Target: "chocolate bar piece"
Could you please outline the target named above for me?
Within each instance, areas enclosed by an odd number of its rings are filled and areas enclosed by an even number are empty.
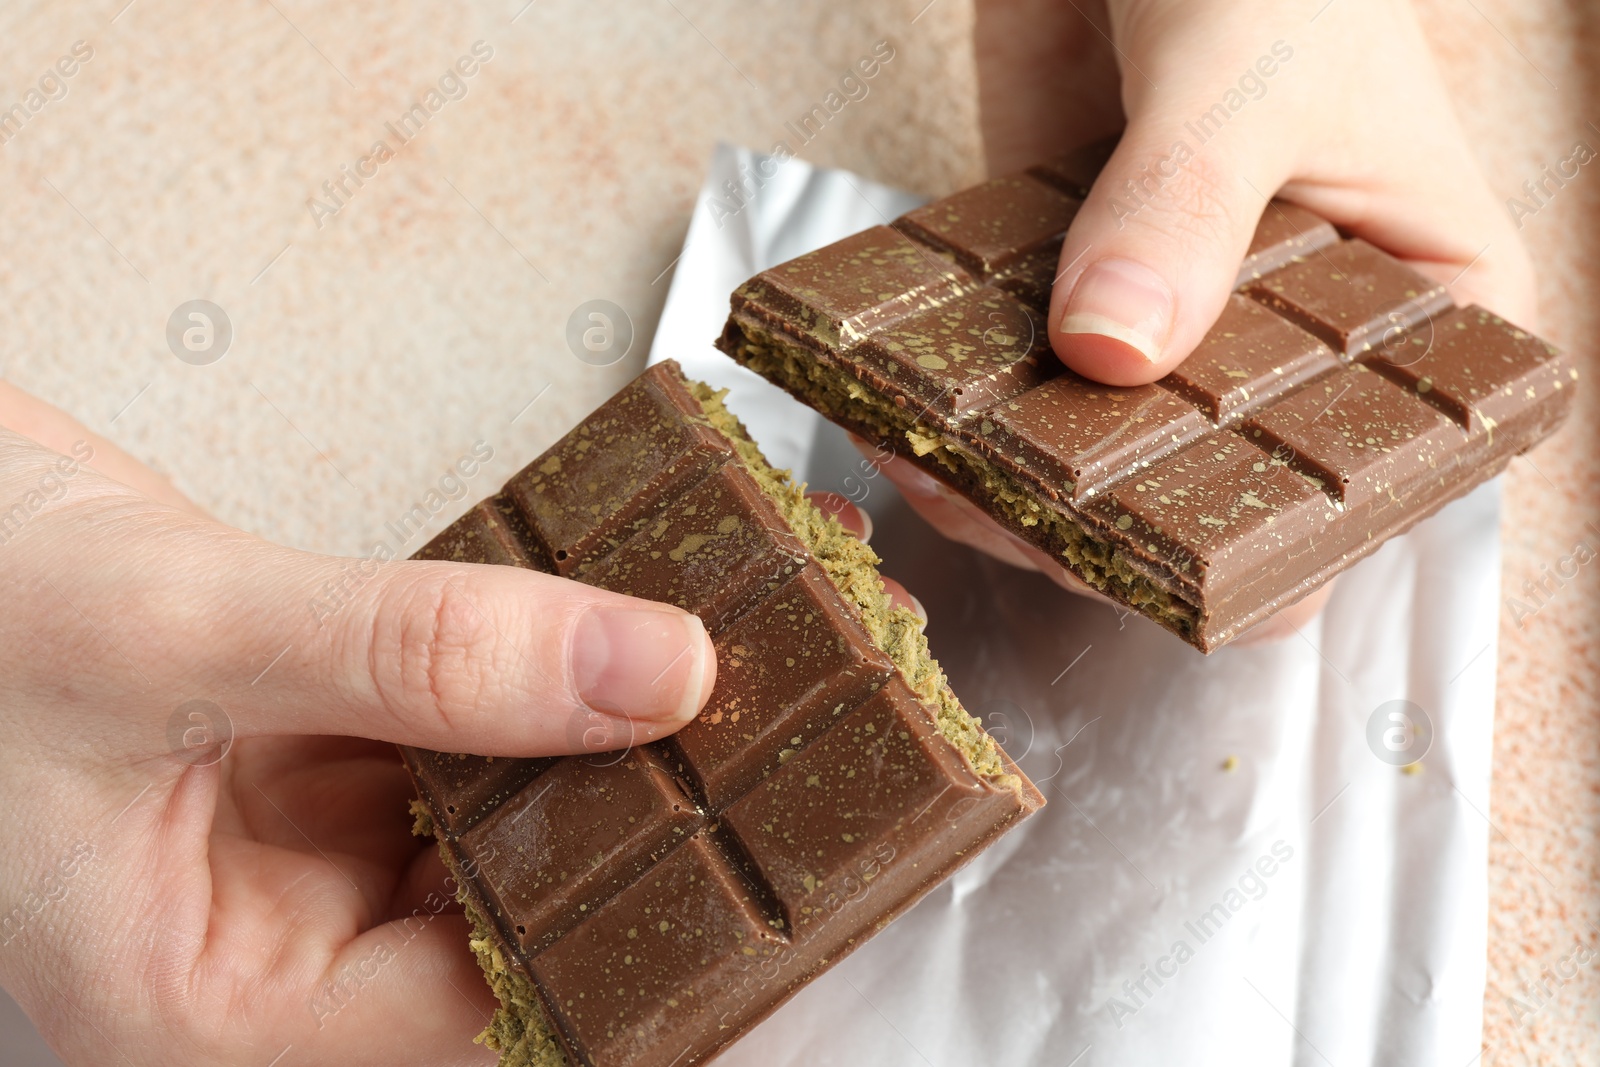
[[[418,830],[435,834],[474,928],[473,946],[502,1005],[482,1038],[508,1067],[563,1064],[681,1067],[702,1063],[925,894],[1004,831],[1043,804],[1043,798],[952,695],[911,613],[890,607],[874,568],[878,558],[770,466],[711,389],[686,380],[671,362],[653,367],[418,553],[416,558],[520,566],[678,605],[702,616],[718,653],[718,679],[703,714],[669,739],[627,750],[556,758],[496,758],[401,748],[417,786]],[[823,314],[809,326],[835,336],[853,327]],[[906,261],[905,283],[914,287],[918,261]],[[580,717],[571,733],[581,747],[587,730]]]
[[[1481,482],[1554,430],[1570,409],[1577,371],[1561,352],[1480,307],[1456,308],[1444,288],[1362,240],[1342,240],[1332,225],[1294,204],[1269,203],[1220,319],[1189,358],[1161,382],[1130,389],[1088,382],[1057,362],[1046,337],[1045,318],[1063,236],[1112,146],[1103,143],[937,201],[895,220],[763,272],[737,289],[719,347],[834,421],[934,475],[1107,596],[1144,613],[1205,653],[1218,648]]]

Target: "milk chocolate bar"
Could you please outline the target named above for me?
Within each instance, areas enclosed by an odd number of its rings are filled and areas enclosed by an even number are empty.
[[[481,1039],[501,1053],[502,1066],[685,1067],[704,1062],[810,980],[861,944],[1044,800],[953,696],[911,612],[891,608],[874,568],[878,558],[769,465],[717,394],[668,363],[654,366],[418,553],[416,558],[525,567],[681,606],[703,618],[718,654],[718,681],[702,715],[667,740],[615,752],[521,759],[401,749],[419,791],[418,829],[436,835],[474,930],[473,947],[502,1005]],[[580,718],[570,732],[581,748],[588,732]]]
[[[1101,592],[1157,621],[1205,653],[1216,649],[1488,478],[1554,430],[1570,409],[1577,371],[1561,352],[1481,307],[1456,307],[1444,287],[1296,205],[1270,202],[1220,318],[1191,357],[1157,384],[1124,389],[1091,382],[1059,364],[1047,340],[1045,316],[1064,236],[1108,151],[1103,144],[951,196],[757,275],[737,290],[719,347],[836,422],[934,475]]]

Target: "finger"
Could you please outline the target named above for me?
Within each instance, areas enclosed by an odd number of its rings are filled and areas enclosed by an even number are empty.
[[[425,905],[432,906],[436,901],[435,894],[441,894],[452,901],[443,910],[462,911],[461,905],[455,901],[456,883],[430,837],[425,840],[425,846],[406,867],[395,887],[386,919],[400,919]]]
[[[245,738],[233,746],[223,767],[223,784],[210,832],[215,899],[235,902],[235,915],[255,914],[248,902],[276,898],[287,887],[297,894],[315,887],[314,898],[354,917],[354,930],[388,919],[407,873],[421,853],[436,852],[427,841],[413,835],[403,814],[415,791],[393,745],[346,738]],[[364,744],[367,753],[339,751]]]
[[[77,678],[77,707],[127,709],[101,726],[125,732],[126,751],[166,754],[168,715],[183,701],[201,694],[227,711],[238,734],[345,734],[439,749],[519,757],[589,751],[596,726],[636,743],[667,735],[694,717],[715,681],[715,655],[702,622],[686,611],[515,568],[432,562],[349,560],[289,550],[165,507],[84,470],[63,503],[36,513],[6,547],[15,604],[42,661],[25,663],[12,682],[51,687],[61,675]],[[17,498],[39,477],[28,463],[49,470],[48,452],[0,430],[0,489]]]
[[[715,679],[715,654],[702,621],[684,610],[597,589],[559,577],[499,567],[397,561],[384,567],[335,621],[310,640],[308,654],[279,675],[274,689],[289,701],[266,725],[278,732],[349,732],[438,749],[512,755],[543,755],[590,750],[575,722],[597,725],[629,743],[643,743],[667,735],[694,717],[708,698]],[[344,695],[343,703],[323,704],[330,691]]]
[[[829,492],[807,492],[805,496],[825,514],[834,517],[863,543],[869,543],[873,530],[873,524],[870,514],[841,494]]]
[[[1281,193],[1448,286],[1457,303],[1479,303],[1529,330],[1538,328],[1533,267],[1512,215],[1512,202],[1499,200],[1487,184],[1459,122],[1412,4],[1387,4],[1376,10],[1338,5],[1327,11],[1327,29],[1341,36],[1359,35],[1374,44],[1355,55],[1342,54],[1334,60],[1355,86],[1381,86],[1384,99],[1405,99],[1405,108],[1352,105],[1340,116],[1352,125],[1323,133],[1318,151],[1285,184]],[[1520,191],[1534,203],[1565,183],[1549,172]]]
[[[1052,346],[1067,365],[1090,379],[1121,386],[1145,384],[1163,377],[1194,349],[1222,311],[1265,204],[1259,189],[1276,189],[1286,175],[1288,160],[1285,150],[1240,137],[1220,137],[1196,149],[1176,147],[1193,136],[1183,129],[1187,116],[1203,113],[1208,105],[1187,94],[1175,100],[1165,96],[1136,114],[1072,224],[1063,247],[1049,315]],[[1202,81],[1200,93],[1212,92]]]
[[[1281,194],[1338,224],[1345,231],[1391,253],[1426,276],[1445,284],[1457,305],[1480,304],[1531,332],[1539,326],[1535,280],[1530,256],[1508,216],[1494,200],[1461,143],[1446,143],[1433,147],[1426,161],[1427,170],[1457,175],[1448,185],[1436,185],[1418,163],[1394,162],[1386,170],[1336,184],[1305,180],[1290,181]],[[1435,192],[1418,197],[1417,189],[1434,186]]]
[[[228,794],[234,802],[219,811],[215,829],[228,831],[237,818],[237,830],[262,843],[334,858],[347,857],[391,877],[425,847],[422,839],[413,835],[403,814],[416,793],[410,777],[392,744],[341,737],[267,737],[240,739],[228,754]]]
[[[466,948],[471,931],[465,917],[445,909],[442,898],[434,898],[403,919],[377,927],[353,939],[334,952],[324,971],[304,983],[284,1005],[283,1041],[307,1052],[306,1061],[381,1067],[393,1065],[492,1066],[498,1057],[473,1041],[490,1020],[497,1005],[471,952]]]

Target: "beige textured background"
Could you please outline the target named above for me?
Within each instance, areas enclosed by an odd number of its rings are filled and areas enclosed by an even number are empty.
[[[717,138],[767,149],[882,37],[894,43],[896,58],[801,154],[933,195],[981,177],[984,156],[971,47],[972,7],[962,0],[822,4],[701,2],[320,5],[300,0],[34,2],[0,7],[0,107],[9,106],[78,38],[96,55],[0,154],[0,373],[126,446],[224,519],[278,541],[328,552],[361,553],[480,438],[496,449],[471,491],[494,487],[638,369],[706,166]],[[1519,628],[1503,616],[1491,852],[1491,920],[1485,1063],[1600,1063],[1600,959],[1544,997],[1525,988],[1579,944],[1600,945],[1600,722],[1596,682],[1600,564],[1590,564]],[[1600,149],[1600,96],[1590,71],[1600,16],[1579,0],[1423,0],[1425,18],[1493,186],[1507,197],[1583,139]],[[1600,162],[1593,163],[1524,226],[1543,268],[1544,333],[1579,354],[1590,370],[1573,424],[1507,479],[1505,583],[1509,596],[1600,528],[1594,345]],[[495,55],[413,140],[320,229],[305,204],[479,38]],[[574,359],[562,340],[568,314],[592,297],[616,301],[638,329],[631,359],[602,371]],[[224,306],[236,330],[232,350],[212,367],[186,366],[166,350],[164,324],[177,304],[201,296]],[[1507,1005],[1514,995],[1536,1010],[1531,1019]]]
[[[1600,676],[1600,560],[1582,567],[1540,610],[1517,625],[1509,608],[1502,613],[1491,811],[1489,969],[1485,1005],[1486,1065],[1600,1063],[1600,955],[1564,982],[1539,977],[1546,967],[1556,973],[1578,944],[1600,949]],[[1591,66],[1600,40],[1600,9],[1577,0],[1487,4],[1477,0],[1426,0],[1421,9],[1491,186],[1504,197],[1519,196],[1522,183],[1569,155],[1578,140],[1600,151],[1600,90]],[[1538,264],[1544,336],[1578,355],[1587,377],[1568,427],[1530,458],[1513,462],[1505,496],[1503,596],[1522,597],[1522,583],[1555,568],[1581,538],[1600,550],[1600,391],[1600,360],[1595,347],[1600,172],[1592,162],[1522,227]]]
[[[226,520],[295,546],[356,553],[480,437],[497,450],[481,486],[504,479],[637,371],[716,138],[768,148],[882,37],[898,49],[867,95],[828,124],[806,155],[930,192],[948,191],[982,175],[966,23],[960,3],[943,3],[912,26],[917,7],[655,2],[604,8],[582,3],[318,5],[296,0],[230,0],[202,5],[156,0],[93,3],[12,5],[0,18],[0,101],[16,98],[77,38],[91,42],[96,55],[1,153],[0,369],[18,385],[55,401],[145,459]],[[569,312],[588,298],[609,298],[628,310],[639,332],[632,361],[600,372],[571,357],[562,339]],[[233,349],[213,367],[186,366],[165,348],[164,323],[177,304],[201,296],[224,307],[236,329]],[[447,104],[407,146],[383,130],[480,38],[495,50],[464,98]],[[398,154],[319,229],[305,202],[383,137]],[[509,420],[547,384],[551,388],[513,427]]]

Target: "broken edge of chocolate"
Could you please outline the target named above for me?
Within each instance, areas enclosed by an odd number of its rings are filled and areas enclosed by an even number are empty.
[[[702,715],[668,740],[615,753],[514,760],[401,748],[418,787],[417,830],[435,834],[475,931],[472,945],[502,1006],[481,1039],[501,1053],[503,1067],[635,1064],[681,1067],[701,1063],[890,921],[1021,818],[1042,806],[1043,798],[953,696],[911,612],[891,607],[876,574],[877,555],[807,501],[785,472],[772,469],[717,394],[665,362],[647,371],[484,502],[431,541],[415,558],[521,566],[675,604],[702,616],[717,648],[719,680]]]
[[[1111,144],[1103,143],[940,200],[757,275],[738,289],[718,347],[831,419],[932,474],[1101,592],[1156,621],[1205,653],[1218,648],[1499,471],[1554,430],[1567,414],[1578,374],[1563,353],[1480,307],[1457,308],[1443,286],[1294,204],[1270,202],[1218,323],[1181,367],[1154,385],[1120,389],[1086,380],[1058,363],[1047,338],[1046,315],[1063,238]]]

